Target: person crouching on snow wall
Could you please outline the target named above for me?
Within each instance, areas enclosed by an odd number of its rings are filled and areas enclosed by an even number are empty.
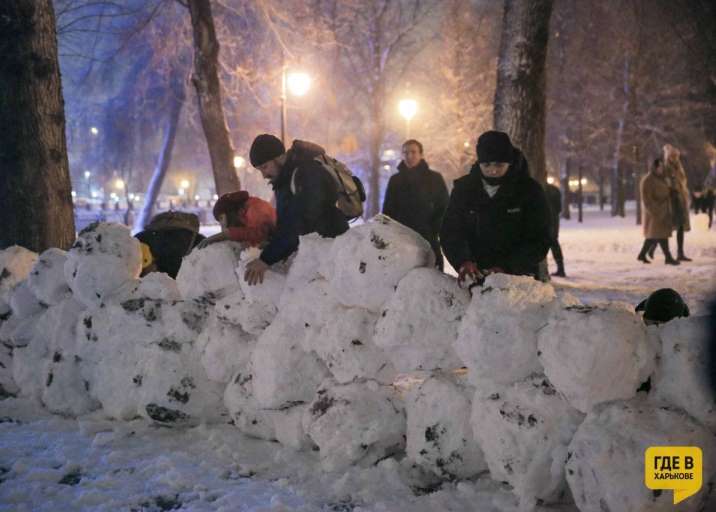
[[[482,134],[477,141],[477,160],[468,175],[455,180],[448,208],[444,218],[440,236],[444,252],[449,262],[459,272],[458,281],[463,286],[468,279],[481,283],[488,274],[498,272],[537,277],[539,263],[545,258],[550,246],[550,211],[544,191],[540,184],[529,176],[527,161],[519,149],[513,146],[508,135],[498,131],[489,131]]]
[[[251,197],[247,191],[239,191],[222,195],[214,205],[213,214],[216,220],[221,224],[222,232],[208,238],[200,244],[199,249],[211,244],[226,240],[238,242],[250,247],[263,247],[274,231],[276,226],[276,212],[271,204],[257,197]]]

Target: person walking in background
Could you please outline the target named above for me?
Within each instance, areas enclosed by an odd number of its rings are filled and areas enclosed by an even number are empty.
[[[429,242],[435,254],[437,268],[443,270],[443,258],[439,241],[439,233],[442,221],[449,199],[449,194],[442,175],[430,169],[423,156],[423,146],[419,141],[412,139],[405,142],[402,147],[403,159],[398,166],[398,173],[391,176],[386,190],[382,213],[417,232]]]
[[[707,153],[709,157],[710,168],[703,182],[703,206],[708,216],[708,228],[711,229],[713,222],[713,216],[716,199],[716,149],[712,144],[707,144]]]
[[[441,231],[441,242],[447,259],[458,272],[459,283],[463,284],[469,279],[480,282],[489,274],[498,272],[517,275],[529,275],[537,278],[539,264],[545,258],[550,246],[550,212],[545,193],[540,184],[530,177],[527,162],[521,151],[513,146],[508,135],[498,131],[487,131],[480,136],[477,143],[478,160],[467,175],[455,180],[454,185]]]
[[[690,230],[689,205],[689,195],[687,179],[683,166],[680,160],[680,153],[678,149],[668,144],[663,147],[664,157],[664,167],[666,175],[670,180],[672,189],[671,194],[672,211],[674,228],[676,229],[677,247],[677,259],[680,261],[693,261],[684,254],[684,236],[685,232]]]
[[[560,189],[556,186],[552,184],[546,183],[544,187],[551,215],[551,238],[550,249],[557,265],[557,271],[551,275],[562,277],[566,277],[563,255],[559,241],[560,217],[562,209],[562,197]]]
[[[666,176],[662,159],[658,158],[653,161],[650,172],[641,180],[640,189],[643,204],[642,215],[642,221],[645,240],[637,259],[646,264],[651,263],[647,257],[649,253],[653,259],[653,251],[657,244],[661,247],[666,259],[665,264],[678,265],[679,261],[673,258],[669,250],[668,239],[673,231],[672,190],[670,179]]]

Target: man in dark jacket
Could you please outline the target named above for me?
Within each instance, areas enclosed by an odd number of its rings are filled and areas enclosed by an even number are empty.
[[[562,209],[562,198],[560,189],[554,185],[548,183],[544,185],[546,195],[550,209],[551,219],[550,230],[551,238],[550,249],[557,265],[557,270],[553,275],[566,278],[563,255],[559,241],[560,217]]]
[[[346,217],[336,206],[338,195],[337,183],[322,164],[315,159],[326,152],[318,145],[303,141],[294,141],[293,145],[287,152],[281,141],[273,135],[261,134],[253,141],[250,151],[250,161],[272,185],[276,198],[277,226],[268,244],[263,250],[260,257],[248,263],[245,275],[246,282],[252,285],[262,282],[265,271],[272,265],[285,259],[298,249],[299,236],[315,232],[324,237],[336,237],[349,229]]]
[[[439,231],[449,198],[447,188],[441,174],[430,169],[423,157],[423,145],[416,140],[412,139],[405,142],[402,147],[403,159],[398,166],[398,173],[390,177],[386,192],[383,207],[383,213],[417,232],[430,243],[436,257],[436,265],[441,271],[443,268],[443,259],[439,242]]]
[[[488,131],[480,136],[477,145],[478,162],[474,165],[469,174],[455,181],[448,208],[444,218],[441,233],[441,242],[448,261],[459,273],[459,281],[463,284],[468,277],[479,282],[488,274],[494,272],[536,276],[539,262],[545,257],[550,245],[549,216],[549,207],[542,187],[529,176],[527,163],[521,152],[513,147],[507,134],[495,131]]]

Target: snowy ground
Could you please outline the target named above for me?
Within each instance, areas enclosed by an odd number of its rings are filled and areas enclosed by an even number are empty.
[[[436,492],[410,485],[409,468],[389,458],[370,468],[353,467],[346,471],[325,474],[320,468],[316,452],[296,452],[279,444],[248,438],[229,425],[177,429],[153,426],[144,421],[110,422],[93,415],[79,420],[56,417],[24,400],[7,399],[0,402],[0,511],[69,510],[133,510],[344,511],[453,510],[506,511],[517,510],[517,501],[507,488],[491,480],[486,474],[476,480],[455,484],[445,483]],[[716,230],[707,231],[705,216],[692,217],[693,230],[686,236],[686,250],[695,261],[676,267],[665,266],[661,255],[649,266],[635,260],[642,241],[640,227],[634,225],[633,212],[625,219],[612,219],[605,213],[589,210],[582,225],[575,220],[563,221],[561,239],[569,278],[556,280],[557,287],[567,288],[586,302],[616,299],[634,304],[658,287],[672,287],[681,292],[695,314],[701,313],[716,290]],[[547,510],[576,510],[573,506],[551,507]]]

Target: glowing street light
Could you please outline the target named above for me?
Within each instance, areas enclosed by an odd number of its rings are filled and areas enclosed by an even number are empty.
[[[114,187],[119,190],[120,190],[124,189],[125,185],[125,183],[123,179],[119,178],[117,179],[116,179],[114,183]]]
[[[85,171],[84,173],[84,177],[86,180],[90,180],[89,179],[91,175],[91,172],[89,171]]]
[[[294,95],[300,97],[305,95],[309,90],[311,83],[311,78],[306,72],[292,72],[287,75],[287,84],[289,92]]]
[[[233,160],[233,164],[236,169],[239,169],[243,167],[245,163],[245,159],[241,156],[236,155],[238,156],[234,156]]]
[[[548,176],[547,179],[547,183],[551,185],[554,184],[555,180],[554,177],[550,176]]]
[[[398,107],[400,115],[406,120],[406,138],[410,138],[410,123],[413,117],[416,115],[418,106],[416,100],[412,99],[403,99],[399,101]]]
[[[93,126],[90,129],[90,131],[91,135],[96,136],[98,135],[99,131],[97,127]]]
[[[182,179],[180,182],[180,187],[184,189],[188,189],[190,187],[190,183],[189,180],[185,179]]]
[[[287,93],[289,92],[293,95],[301,97],[306,94],[310,88],[311,82],[311,78],[307,73],[295,71],[293,72],[287,72],[287,66],[284,61],[282,68],[281,110],[281,139],[285,146],[287,137]]]

